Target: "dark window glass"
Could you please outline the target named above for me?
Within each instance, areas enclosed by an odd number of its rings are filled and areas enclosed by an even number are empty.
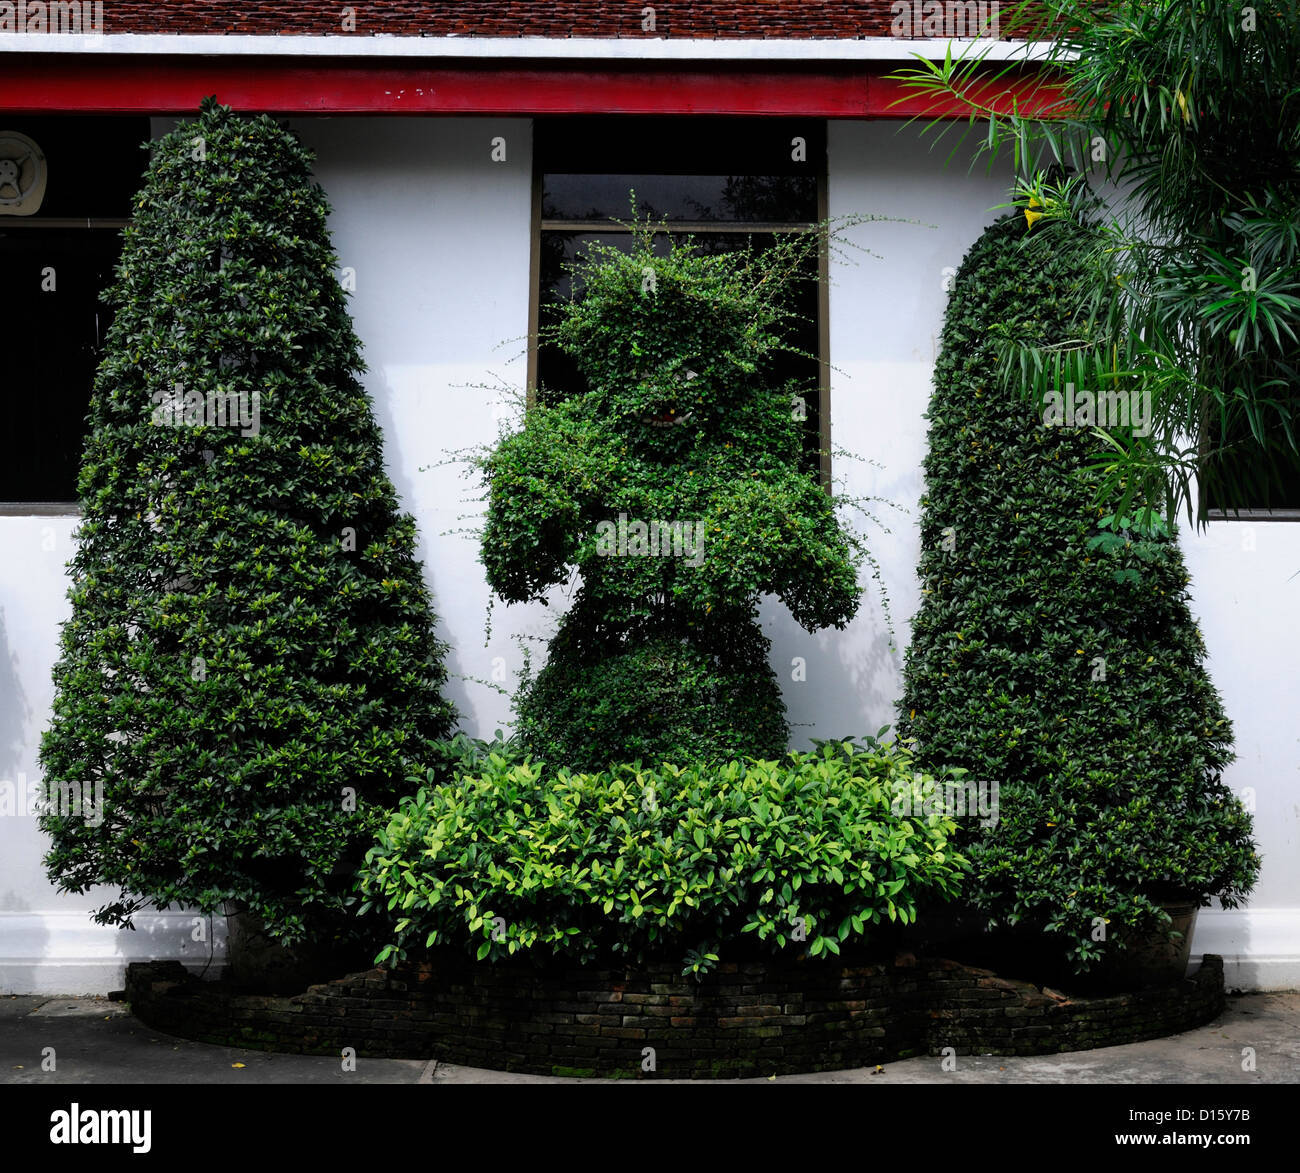
[[[126,220],[148,160],[149,121],[145,118],[32,117],[0,115],[0,130],[17,131],[34,140],[47,160],[47,192],[37,212],[29,216],[0,216],[0,287],[5,307],[5,361],[6,411],[11,447],[0,467],[0,502],[74,502],[91,389],[110,315],[99,298],[110,284],[121,246],[121,228],[87,225],[86,220]]]
[[[1204,462],[1201,478],[1205,508],[1211,512],[1226,512],[1230,517],[1236,510],[1300,510],[1300,455],[1291,449],[1282,428],[1265,426],[1266,447],[1262,448],[1252,434],[1247,420],[1229,418],[1226,434],[1229,441],[1221,442],[1225,432],[1220,422],[1216,421],[1208,428],[1212,450],[1221,447],[1221,453]]]
[[[39,210],[31,217],[0,217],[0,226],[18,221],[60,218],[128,218],[133,197],[140,187],[149,156],[143,146],[151,138],[148,118],[25,117],[0,114],[0,130],[21,132],[39,145],[47,163],[47,190]]]
[[[719,118],[622,116],[614,118],[590,117],[539,119],[534,126],[535,159],[545,174],[708,176],[712,175],[791,176],[818,176],[825,153],[825,123],[816,119],[737,119]]]
[[[121,242],[118,230],[7,229],[0,219],[0,267],[7,296],[5,357],[6,415],[11,443],[5,460],[0,462],[0,501],[75,501],[78,468],[86,426],[90,391],[109,318],[98,298],[111,281]]]
[[[807,223],[817,220],[817,184],[814,176],[699,175],[695,176],[548,174],[545,178],[542,214],[544,220],[628,220],[631,212],[630,191],[635,191],[637,217],[651,220],[732,223]]]

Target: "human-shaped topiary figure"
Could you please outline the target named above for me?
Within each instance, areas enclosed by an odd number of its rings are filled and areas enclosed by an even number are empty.
[[[147,903],[217,912],[243,908],[286,945],[325,933],[350,914],[352,876],[378,819],[454,721],[428,593],[414,552],[416,532],[383,468],[380,432],[358,374],[363,368],[329,241],[326,200],[311,176],[309,151],[270,118],[242,118],[208,98],[199,117],[156,141],[108,300],[116,311],[93,391],[79,486],[82,508],[50,730],[41,745],[46,782],[80,789],[81,812],[59,804],[42,820],[54,843],[45,863],[53,881],[76,892],[107,882],[122,890],[95,918],[124,925]]]
[[[976,873],[966,890],[975,907],[997,924],[1031,929],[1077,971],[1129,951],[1168,921],[1161,906],[1186,896],[1193,905],[1217,896],[1229,907],[1249,892],[1258,871],[1249,815],[1221,778],[1231,754],[1231,728],[1205,668],[1205,645],[1188,606],[1189,578],[1175,539],[1159,519],[1108,518],[1094,504],[1098,475],[1092,465],[1104,447],[1091,424],[1143,427],[1140,387],[1068,388],[1069,419],[1056,398],[1033,406],[1000,365],[998,338],[1033,347],[1062,346],[1088,328],[1080,297],[1088,237],[1068,219],[1039,225],[1027,236],[1025,219],[1015,215],[987,228],[959,267],[950,298],[934,378],[921,524],[923,593],[906,656],[900,732],[916,739],[917,763],[927,771],[960,766],[978,786],[998,786],[997,819],[961,820]],[[1098,414],[1099,391],[1120,391],[1125,408],[1108,406],[1105,421]]]
[[[857,608],[859,541],[839,526],[830,497],[801,464],[800,389],[772,377],[771,360],[780,350],[787,292],[809,244],[790,240],[769,251],[702,256],[687,240],[657,256],[651,229],[638,225],[629,252],[595,245],[581,271],[582,293],[564,306],[553,337],[585,376],[587,391],[531,407],[520,429],[481,460],[489,501],[480,554],[493,590],[509,603],[537,599],[578,572],[582,582],[537,677],[526,680],[517,699],[520,734],[529,748],[557,764],[591,769],[615,760],[780,756],[788,748],[784,706],[756,614],[761,594],[777,595],[806,630],[845,625]]]

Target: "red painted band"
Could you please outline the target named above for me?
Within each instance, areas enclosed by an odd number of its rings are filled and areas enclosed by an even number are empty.
[[[286,114],[479,114],[483,115],[640,114],[760,115],[847,118],[969,117],[965,104],[917,96],[886,76],[897,64],[783,67],[775,63],[718,63],[705,67],[663,62],[584,69],[562,65],[504,63],[437,65],[411,61],[364,62],[263,58],[168,57],[164,58],[5,54],[0,59],[0,110],[25,113],[188,114],[209,94],[239,110]],[[1041,109],[1050,93],[1038,74],[1028,72],[981,86],[981,100],[995,99],[999,108]]]

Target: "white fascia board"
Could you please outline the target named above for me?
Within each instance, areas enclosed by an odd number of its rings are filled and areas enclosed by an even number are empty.
[[[858,39],[765,39],[489,37],[223,35],[2,33],[0,37],[0,52],[37,53],[238,57],[519,59],[523,60],[832,62],[907,61],[917,57],[943,61],[950,49],[955,60],[963,56],[991,61],[1042,60],[1052,43],[981,38],[960,40],[881,37]]]

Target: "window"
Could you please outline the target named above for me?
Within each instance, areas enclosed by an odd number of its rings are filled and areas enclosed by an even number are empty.
[[[0,215],[0,279],[4,292],[6,416],[13,442],[0,465],[0,510],[8,512],[72,512],[92,384],[109,319],[99,297],[111,282],[121,243],[120,236],[147,160],[141,147],[150,137],[148,118],[0,117],[0,159],[22,157],[14,131],[37,144],[45,160],[46,189],[38,209],[30,215]],[[19,187],[0,185],[0,199],[11,200],[31,182],[30,163],[3,168],[3,175],[18,179]]]
[[[554,321],[558,305],[572,294],[567,269],[592,242],[631,247],[629,230],[615,222],[631,219],[630,190],[636,193],[638,218],[665,221],[674,233],[690,233],[702,250],[720,251],[771,244],[775,232],[809,231],[825,216],[825,128],[820,120],[622,117],[545,119],[535,122],[534,274],[531,334]],[[789,345],[818,358],[782,355],[774,366],[774,376],[819,389],[807,402],[805,452],[808,468],[829,485],[829,423],[826,367],[825,260],[796,288],[794,307],[803,320],[793,325]],[[535,345],[530,349],[529,386],[560,394],[582,391],[584,381],[572,363],[553,346]]]
[[[1283,428],[1265,423],[1264,437],[1268,444],[1262,448],[1252,434],[1247,420],[1239,412],[1229,417],[1225,431],[1222,421],[1211,421],[1206,429],[1209,440],[1199,483],[1202,507],[1211,519],[1300,520],[1300,456],[1289,447]]]

